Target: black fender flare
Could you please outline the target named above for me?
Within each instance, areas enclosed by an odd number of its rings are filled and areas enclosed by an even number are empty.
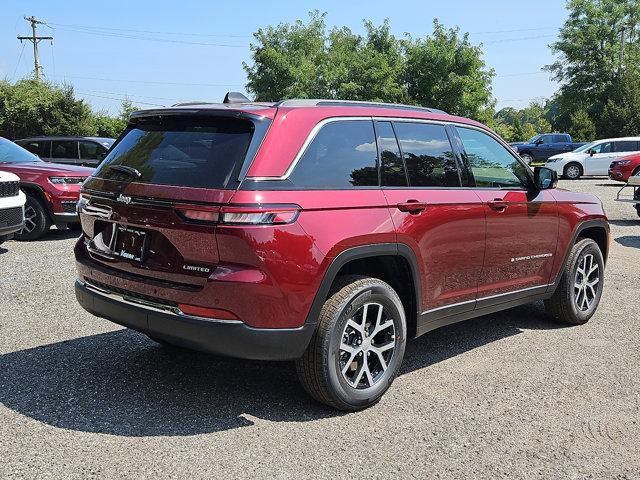
[[[35,183],[29,182],[25,182],[21,181],[20,184],[21,189],[27,189],[28,191],[37,192],[37,199],[41,202],[43,206],[46,210],[50,218],[53,219],[53,212],[50,204],[45,195],[45,190],[39,185]],[[27,194],[26,190],[24,194]]]
[[[554,292],[559,283],[565,268],[571,250],[576,243],[581,233],[588,228],[600,228],[605,231],[608,240],[610,232],[610,227],[608,222],[603,219],[594,219],[592,220],[587,220],[580,222],[573,232],[571,241],[568,244],[562,260],[561,267],[551,288],[547,291]],[[608,245],[607,250],[603,252],[602,251],[605,264],[608,256]]]
[[[417,312],[419,315],[421,308],[421,289],[420,272],[415,253],[408,245],[400,243],[384,243],[380,244],[371,244],[352,247],[345,250],[336,256],[331,262],[324,275],[304,324],[316,324],[322,306],[327,298],[331,287],[341,268],[351,261],[369,257],[388,256],[399,256],[404,258],[408,262],[413,283],[414,297]]]

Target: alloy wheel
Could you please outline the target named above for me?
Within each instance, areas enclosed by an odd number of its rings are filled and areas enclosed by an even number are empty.
[[[599,265],[592,254],[587,254],[581,258],[576,269],[574,285],[575,302],[579,310],[584,312],[589,310],[595,302],[600,281],[599,270]]]
[[[395,348],[395,325],[381,304],[375,303],[366,303],[358,309],[345,325],[338,354],[341,373],[348,384],[357,389],[366,389],[375,385],[384,375],[391,361]]]
[[[580,169],[578,166],[574,165],[569,165],[571,166],[567,167],[566,174],[568,178],[573,179],[579,178],[580,174]]]
[[[36,224],[37,214],[35,210],[31,205],[27,205],[24,212],[25,218],[25,224],[23,228],[20,233],[29,233],[33,232],[37,225]]]

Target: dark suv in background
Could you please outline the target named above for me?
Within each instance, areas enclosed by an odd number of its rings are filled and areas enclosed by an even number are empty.
[[[339,409],[356,410],[375,403],[390,386],[401,365],[407,340],[442,326],[542,299],[551,317],[572,325],[586,323],[596,311],[602,292],[610,229],[598,197],[556,189],[557,174],[541,166],[532,171],[495,133],[479,123],[431,109],[383,104],[316,100],[289,100],[275,103],[192,104],[134,113],[126,130],[92,177],[83,184],[79,209],[83,232],[75,247],[78,301],[89,312],[144,333],[157,342],[250,359],[272,360],[295,359],[298,375],[306,391],[318,400]]]
[[[48,136],[34,137],[17,140],[14,142],[47,162],[95,167],[100,163],[115,140],[110,138],[96,137]]]

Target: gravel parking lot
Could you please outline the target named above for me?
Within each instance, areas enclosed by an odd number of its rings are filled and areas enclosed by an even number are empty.
[[[310,400],[298,385],[292,364],[249,362],[167,350],[140,335],[88,315],[76,303],[73,291],[74,272],[72,247],[77,233],[52,230],[45,240],[33,243],[8,242],[0,250],[0,478],[67,478],[146,476],[160,478],[248,477],[305,478],[309,477],[532,478],[640,478],[640,221],[631,205],[613,202],[618,185],[606,179],[561,182],[563,188],[596,193],[604,202],[613,230],[604,297],[597,313],[586,326],[565,328],[548,321],[537,304],[457,324],[428,334],[409,344],[402,374],[376,407],[354,414],[339,414]]]

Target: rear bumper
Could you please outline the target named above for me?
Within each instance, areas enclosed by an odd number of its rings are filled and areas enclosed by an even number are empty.
[[[260,360],[289,360],[299,358],[304,352],[313,334],[316,325],[306,324],[299,328],[287,329],[276,329],[252,328],[240,321],[220,320],[189,316],[163,305],[149,303],[96,287],[80,280],[76,280],[75,289],[77,300],[84,309],[96,316],[184,347],[216,354],[240,358]]]

